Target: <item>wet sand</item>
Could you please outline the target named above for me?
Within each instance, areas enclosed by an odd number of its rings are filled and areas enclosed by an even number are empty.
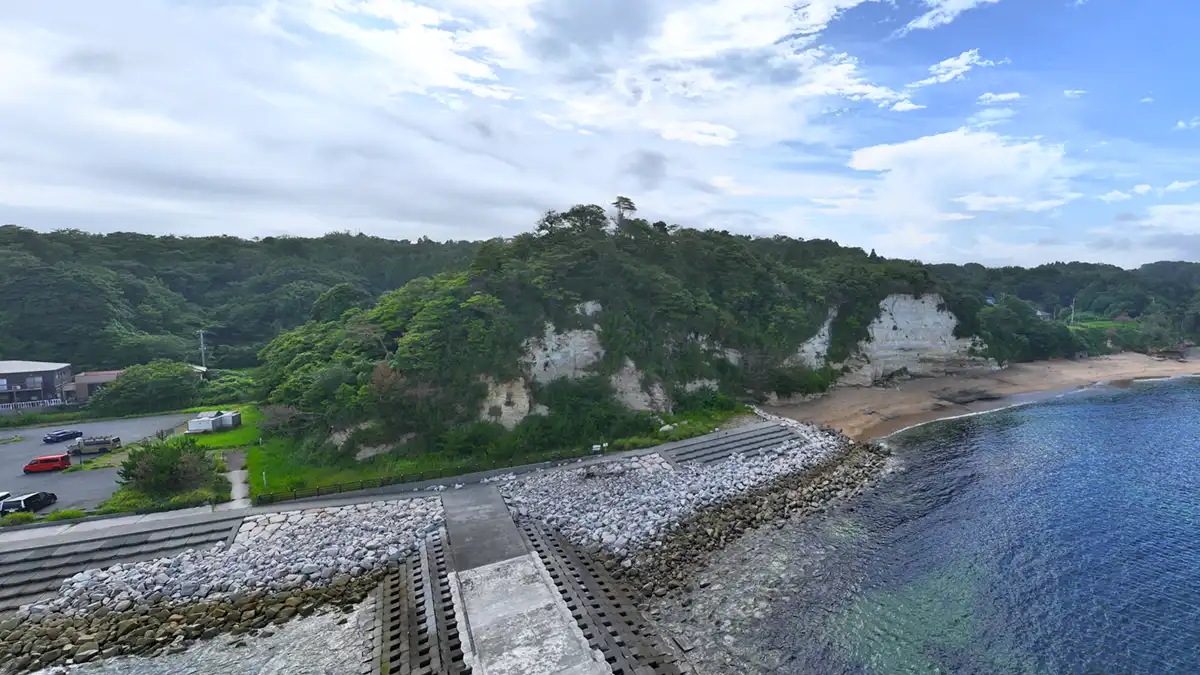
[[[881,438],[902,429],[928,421],[991,410],[1097,384],[1128,386],[1133,380],[1200,375],[1200,359],[1192,358],[1185,362],[1157,359],[1134,352],[1088,359],[1048,361],[1013,365],[1003,369],[905,381],[886,386],[839,388],[820,398],[806,402],[762,407],[768,412],[806,422],[832,426],[853,439],[862,441]]]

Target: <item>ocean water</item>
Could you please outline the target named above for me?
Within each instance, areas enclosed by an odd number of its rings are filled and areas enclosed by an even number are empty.
[[[1103,388],[989,414],[926,425],[891,438],[898,469],[873,490],[783,538],[790,550],[787,601],[773,603],[768,616],[746,637],[765,653],[778,655],[772,672],[871,675],[912,673],[1015,674],[1200,674],[1200,379],[1138,383],[1127,389]]]

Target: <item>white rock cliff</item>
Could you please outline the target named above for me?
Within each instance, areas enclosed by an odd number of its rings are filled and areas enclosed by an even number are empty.
[[[919,295],[890,295],[880,303],[880,316],[867,328],[871,339],[861,343],[855,356],[843,364],[832,364],[835,368],[848,367],[837,383],[842,386],[866,386],[899,372],[915,376],[933,376],[989,365],[988,360],[970,355],[971,346],[982,347],[973,340],[957,338],[953,333],[958,321],[948,310],[941,309],[944,300],[937,294]],[[589,375],[605,354],[597,328],[560,331],[547,322],[542,336],[525,341],[522,363],[527,377],[503,383],[487,380],[488,394],[479,413],[480,419],[496,421],[511,429],[529,414],[544,414],[546,409],[533,403],[530,382],[545,384],[561,378],[575,379]],[[645,384],[644,375],[631,360],[626,360],[622,369],[610,378],[618,399],[631,409],[661,411],[668,408],[668,397],[660,383]],[[826,364],[836,312],[832,309],[817,334],[805,342],[786,363],[818,368]],[[579,306],[576,311],[583,316],[596,316],[602,309],[599,303],[589,302]],[[686,391],[716,386],[714,381],[687,382]],[[720,349],[720,353],[735,365],[742,355],[733,349]],[[699,336],[698,340],[707,345],[705,337]]]

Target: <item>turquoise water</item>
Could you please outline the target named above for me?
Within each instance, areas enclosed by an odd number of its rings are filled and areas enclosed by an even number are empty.
[[[780,672],[879,675],[899,673],[1058,674],[1200,674],[1200,380],[1177,380],[1086,392],[995,413],[927,425],[892,438],[900,470],[864,496],[809,525],[811,539],[795,548],[798,561],[810,545],[828,554],[776,612],[764,645],[788,655]]]

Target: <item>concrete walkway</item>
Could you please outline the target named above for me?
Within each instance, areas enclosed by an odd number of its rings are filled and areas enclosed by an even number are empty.
[[[497,489],[489,485],[477,485],[442,494],[455,571],[451,575],[451,584],[456,588],[470,643],[463,648],[472,654],[472,671],[478,675],[611,675],[611,670],[600,653],[591,649],[537,555],[527,548]]]
[[[212,511],[225,511],[237,509],[249,508],[252,504],[248,482],[248,473],[245,469],[231,470],[225,474],[232,486],[231,495],[231,501],[218,504],[213,507]]]

